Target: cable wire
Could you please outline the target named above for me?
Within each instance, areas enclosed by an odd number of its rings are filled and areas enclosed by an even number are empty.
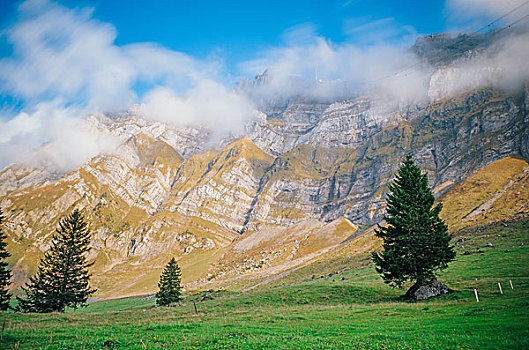
[[[394,73],[371,80],[360,82],[351,82],[352,85],[368,85],[378,83],[378,82],[393,78],[418,66],[427,63],[424,61],[420,61],[406,67]],[[528,0],[523,3],[517,6],[506,13],[490,22],[486,25],[471,32],[475,34],[479,34],[483,35],[483,33],[479,33],[484,29],[491,28],[493,24],[503,19],[521,8],[526,5],[529,4],[529,0]],[[505,27],[498,29],[498,32],[511,28],[528,17],[529,17],[529,14],[528,14],[509,24]],[[462,54],[469,51],[471,49],[459,49],[460,53]],[[452,53],[447,53],[443,58],[447,58],[454,55]],[[410,73],[408,73],[403,76],[406,76]]]

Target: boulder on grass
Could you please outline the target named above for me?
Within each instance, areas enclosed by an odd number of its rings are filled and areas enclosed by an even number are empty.
[[[451,290],[444,284],[438,281],[437,279],[426,281],[417,281],[406,293],[405,297],[412,300],[424,300],[444,294],[449,293]]]

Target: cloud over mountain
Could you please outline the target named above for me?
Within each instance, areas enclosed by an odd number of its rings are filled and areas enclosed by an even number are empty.
[[[92,19],[92,9],[69,9],[61,5],[45,0],[28,0],[18,7],[18,20],[2,33],[11,45],[13,54],[0,60],[0,93],[23,101],[23,109],[18,115],[8,115],[6,110],[0,121],[0,144],[3,150],[0,156],[0,165],[5,165],[21,158],[31,158],[34,149],[44,143],[55,151],[50,153],[52,162],[64,169],[73,168],[85,161],[87,156],[94,155],[103,149],[100,142],[91,142],[93,131],[80,135],[84,129],[76,126],[84,116],[97,111],[109,111],[129,108],[132,104],[141,101],[144,97],[138,96],[135,88],[139,85],[146,87],[145,98],[151,101],[161,90],[171,91],[176,97],[196,88],[199,94],[194,94],[190,101],[203,97],[209,99],[220,87],[211,81],[220,80],[221,64],[217,61],[205,61],[196,59],[183,53],[170,50],[153,43],[138,43],[121,46],[114,43],[118,33],[112,25]],[[162,113],[165,122],[169,116],[177,124],[194,118],[199,122],[205,122],[213,118],[196,111],[196,106],[207,104],[193,102],[177,111],[182,113]],[[224,111],[228,108],[240,108],[242,101],[223,99]],[[78,137],[58,136],[55,127],[63,134],[74,132]],[[229,118],[228,114],[224,112],[216,118]],[[71,163],[65,163],[64,159],[70,159]],[[219,95],[215,101],[226,95]],[[241,115],[235,115],[236,122]],[[233,124],[229,121],[223,125]]]

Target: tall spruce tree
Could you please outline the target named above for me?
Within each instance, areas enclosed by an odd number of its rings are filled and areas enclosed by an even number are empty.
[[[88,270],[93,264],[86,261],[85,253],[89,252],[90,234],[88,225],[80,211],[76,209],[68,216],[60,220],[59,227],[54,235],[49,249],[39,263],[37,274],[31,278],[28,284],[22,288],[26,294],[26,298],[16,297],[19,301],[19,310],[26,312],[64,312],[66,307],[86,306],[86,302],[90,294],[94,293],[95,289],[90,288],[89,281],[91,275]]]
[[[3,231],[2,226],[4,219],[3,214],[0,208],[0,310],[5,311],[9,308],[10,298],[11,300],[11,294],[9,293],[7,288],[10,284],[11,273],[5,260],[7,258],[11,255],[6,249],[7,244],[5,241],[7,237]]]
[[[181,271],[175,259],[176,258],[172,258],[165,267],[160,278],[158,285],[159,291],[156,295],[156,304],[159,306],[166,306],[172,303],[180,301],[181,287],[180,283],[181,281]]]
[[[420,285],[435,278],[435,272],[447,267],[449,262],[453,261],[455,257],[455,251],[449,243],[451,238],[446,225],[439,215],[442,208],[441,204],[434,206],[434,196],[428,185],[427,175],[422,173],[420,168],[414,164],[412,157],[408,154],[397,173],[394,181],[389,187],[391,192],[387,199],[387,214],[384,218],[386,222],[385,226],[378,225],[376,235],[384,240],[384,250],[380,253],[373,253],[372,258],[376,266],[377,271],[386,283],[399,287],[405,282],[409,280],[417,282],[408,292]]]

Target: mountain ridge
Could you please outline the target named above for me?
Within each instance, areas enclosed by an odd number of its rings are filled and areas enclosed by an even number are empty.
[[[345,100],[323,102],[297,98],[286,98],[271,105],[269,114],[261,112],[247,124],[245,133],[220,140],[213,147],[206,128],[187,126],[176,127],[134,115],[134,110],[115,116],[95,115],[88,118],[92,126],[122,140],[117,151],[95,156],[80,167],[66,174],[54,173],[42,168],[17,165],[9,166],[0,172],[0,204],[6,216],[6,230],[13,255],[9,262],[14,266],[15,287],[19,287],[34,271],[37,260],[47,248],[52,233],[61,217],[74,208],[81,208],[92,224],[93,240],[89,258],[94,261],[94,283],[104,297],[152,292],[157,275],[167,259],[176,255],[184,272],[184,281],[189,288],[198,288],[231,280],[279,273],[341,247],[363,240],[363,248],[350,248],[363,252],[378,245],[371,232],[362,229],[377,223],[384,215],[386,189],[405,154],[411,153],[419,166],[429,174],[430,186],[439,188],[439,201],[445,204],[449,225],[453,230],[492,220],[526,215],[526,161],[529,157],[529,83],[521,91],[503,91],[490,87],[468,90],[429,102],[395,107],[391,102],[379,106],[369,97],[355,97]],[[503,176],[513,183],[503,181],[483,197],[451,208],[449,198],[467,181],[498,166],[512,169]],[[486,210],[465,217],[478,207]],[[500,211],[497,203],[503,203],[508,210]],[[258,77],[259,84],[266,84],[266,78]]]

